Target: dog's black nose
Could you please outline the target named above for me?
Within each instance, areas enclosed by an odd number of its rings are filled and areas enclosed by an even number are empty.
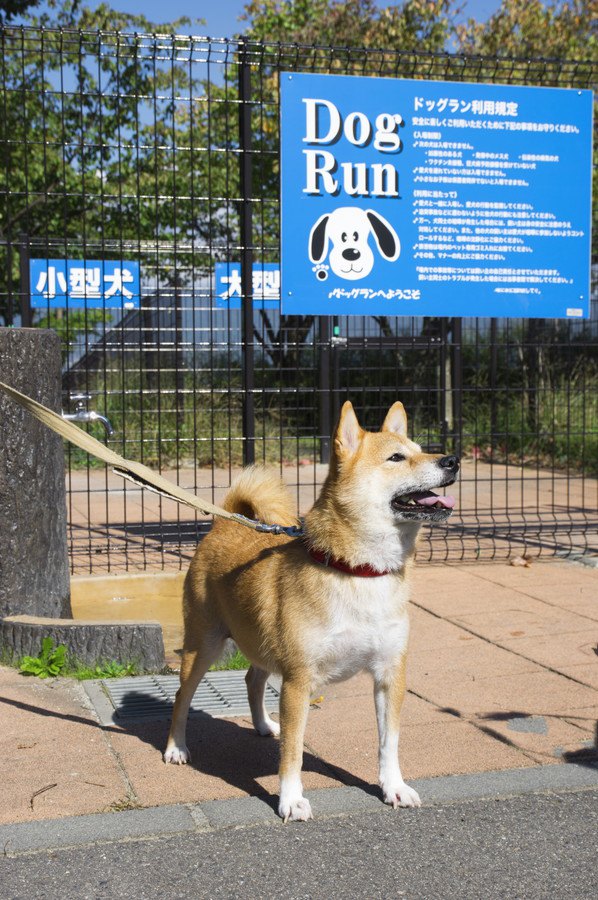
[[[352,261],[358,260],[360,256],[360,252],[354,248],[348,248],[342,251],[342,257],[347,260]]]
[[[459,468],[459,458],[456,456],[444,456],[438,460],[438,463],[441,467],[452,470],[456,472]]]

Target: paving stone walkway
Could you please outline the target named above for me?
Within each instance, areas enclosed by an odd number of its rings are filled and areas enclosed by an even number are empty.
[[[577,763],[585,765],[596,759],[598,739],[598,570],[570,562],[549,561],[524,568],[501,563],[418,567],[413,595],[411,648],[408,673],[409,692],[403,712],[401,742],[402,769],[407,780]],[[248,717],[190,719],[188,740],[194,764],[184,767],[166,766],[161,759],[169,722],[159,720],[102,727],[81,684],[65,679],[39,681],[0,667],[0,824],[57,818],[124,809],[276,795],[277,741],[255,735]],[[311,709],[306,735],[304,781],[307,791],[352,785],[369,793],[376,783],[377,742],[371,682],[364,675],[326,689],[323,700]]]

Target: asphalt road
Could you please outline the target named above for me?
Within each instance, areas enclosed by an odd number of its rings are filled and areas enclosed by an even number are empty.
[[[288,826],[268,825],[92,845],[75,849],[40,851],[0,860],[0,897],[4,900],[29,900],[33,896],[71,900],[208,898],[363,898],[367,900],[400,897],[439,900],[446,898],[523,898],[578,899],[598,897],[598,791],[591,789],[571,792],[530,794],[502,800],[476,800],[414,810],[367,812]]]

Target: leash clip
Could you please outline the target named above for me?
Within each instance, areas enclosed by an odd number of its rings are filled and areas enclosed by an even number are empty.
[[[279,535],[283,534],[290,537],[300,537],[304,536],[304,530],[299,526],[284,526],[277,524],[268,525],[268,524],[259,522],[256,527],[256,531],[275,535]]]

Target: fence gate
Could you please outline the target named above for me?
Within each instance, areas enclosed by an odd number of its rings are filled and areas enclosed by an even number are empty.
[[[267,267],[279,259],[279,72],[283,70],[588,88],[596,81],[596,67],[579,61],[522,60],[309,47],[170,36],[5,27],[2,31],[0,142],[4,175],[0,196],[0,315],[4,323],[56,328],[63,339],[64,410],[121,453],[155,467],[180,484],[219,503],[236,470],[252,460],[276,466],[295,494],[300,512],[308,510],[325,476],[335,418],[342,402],[350,397],[364,426],[378,429],[391,402],[402,398],[409,413],[411,433],[423,446],[464,456],[457,509],[448,526],[426,531],[420,554],[434,561],[597,552],[598,548],[598,320],[595,303],[591,321],[279,316],[277,276]],[[71,565],[77,574],[185,567],[195,544],[210,525],[184,509],[125,483],[73,448],[67,448]],[[252,265],[265,272],[255,281]]]

